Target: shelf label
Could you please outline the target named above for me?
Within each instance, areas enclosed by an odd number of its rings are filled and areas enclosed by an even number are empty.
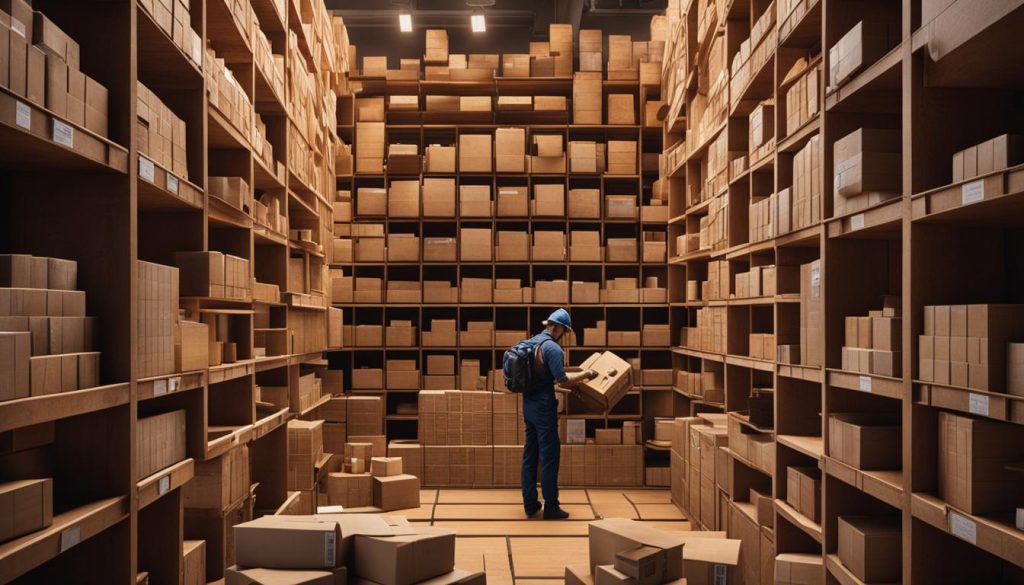
[[[81,526],[73,526],[62,531],[60,535],[59,552],[63,553],[67,550],[76,545],[81,541]]]
[[[169,379],[169,391],[173,393],[179,389],[181,380],[180,377],[176,377]]]
[[[980,179],[962,185],[962,204],[964,205],[982,200],[984,197],[984,179]]]
[[[148,181],[146,182],[154,183],[155,177],[155,167],[153,161],[139,155],[139,165],[138,172],[141,179]]]
[[[977,543],[977,526],[976,522],[955,511],[950,510],[948,516],[949,528],[949,532],[953,535],[974,545]]]
[[[861,375],[859,378],[859,390],[868,393],[872,392],[872,380],[869,376]]]
[[[28,105],[20,101],[16,101],[16,124],[23,129],[31,131],[31,110]]]
[[[976,415],[989,416],[989,397],[985,395],[974,393],[969,393],[969,412]]]
[[[157,484],[158,490],[158,494],[161,496],[165,494],[169,491],[170,487],[170,475],[165,475],[159,479]]]
[[[154,380],[153,389],[154,396],[158,396],[163,395],[167,393],[167,379]]]
[[[166,189],[170,192],[174,194],[179,194],[179,179],[175,176],[167,172],[166,177]]]
[[[53,125],[52,140],[57,143],[70,148],[74,148],[74,128],[70,125],[58,119],[53,119]]]
[[[850,222],[851,230],[859,230],[864,228],[864,214],[860,213],[851,217]]]

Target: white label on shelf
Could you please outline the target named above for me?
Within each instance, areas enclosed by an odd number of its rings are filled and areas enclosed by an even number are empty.
[[[851,230],[859,230],[864,228],[864,214],[863,213],[851,216],[850,222]]]
[[[69,148],[74,148],[74,128],[68,124],[60,120],[54,119],[53,124],[53,130],[52,137],[53,141]]]
[[[26,37],[26,31],[25,24],[19,20],[12,17],[10,20],[11,24],[10,29],[24,38]]]
[[[861,375],[859,378],[859,389],[864,392],[872,393],[872,380],[869,376]]]
[[[81,526],[73,526],[62,531],[60,535],[59,552],[62,553],[79,543],[81,539]]]
[[[154,396],[159,396],[167,393],[167,379],[162,379],[154,381],[153,390]]]
[[[158,494],[162,496],[168,492],[170,488],[170,475],[165,475],[159,479],[157,484],[158,490]]]
[[[336,535],[334,532],[330,532],[324,534],[324,546],[325,550],[324,559],[324,567],[332,567],[335,565]]]
[[[155,167],[153,161],[150,160],[140,155],[139,158],[139,166],[138,170],[140,178],[148,182],[153,183],[155,179]]]
[[[969,393],[969,413],[985,416],[989,416],[989,397],[985,395],[974,393]]]
[[[953,535],[976,546],[977,536],[977,526],[976,522],[950,509],[948,518],[949,528],[949,532]]]
[[[17,101],[16,104],[16,125],[25,129],[31,131],[31,110],[29,106],[23,102]]]
[[[812,298],[819,298],[821,293],[820,287],[821,283],[820,278],[820,267],[816,266],[811,269],[811,278]]]
[[[170,388],[169,386],[169,391],[173,393],[179,389],[181,380],[180,377],[177,376],[170,379],[169,382]]]
[[[962,185],[962,204],[964,205],[982,200],[984,197],[984,179],[980,179],[975,181],[968,183]]]
[[[179,190],[179,179],[175,176],[167,172],[166,177],[166,187],[168,191],[174,194],[178,194]]]

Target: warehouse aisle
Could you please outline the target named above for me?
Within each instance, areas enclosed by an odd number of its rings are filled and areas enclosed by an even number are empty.
[[[635,519],[666,530],[689,531],[690,523],[671,502],[669,490],[567,489],[561,491],[561,504],[573,516],[570,520],[559,522],[523,519],[519,491],[514,489],[430,489],[421,491],[419,508],[391,512],[396,515],[404,515],[411,520],[447,528],[457,532],[456,567],[471,571],[486,571],[489,585],[528,585],[536,581],[550,584],[553,579],[563,580],[565,564],[586,564],[588,557],[588,521],[604,517],[621,517]]]

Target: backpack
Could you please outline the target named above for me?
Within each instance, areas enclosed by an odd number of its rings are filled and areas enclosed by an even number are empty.
[[[520,341],[505,352],[503,358],[504,383],[508,390],[515,393],[527,393],[532,386],[536,365],[536,351],[548,338],[536,343],[526,340]]]

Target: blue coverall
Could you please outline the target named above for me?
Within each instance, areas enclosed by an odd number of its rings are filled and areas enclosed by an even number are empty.
[[[567,378],[564,366],[564,351],[546,330],[530,339],[535,343],[543,343],[540,350],[543,355],[543,365],[534,369],[533,384],[523,395],[523,411],[525,423],[525,441],[521,476],[524,507],[528,513],[540,509],[536,491],[538,455],[541,463],[541,484],[546,511],[560,510],[557,483],[560,459],[560,445],[558,433],[557,402],[553,384],[564,382]]]

